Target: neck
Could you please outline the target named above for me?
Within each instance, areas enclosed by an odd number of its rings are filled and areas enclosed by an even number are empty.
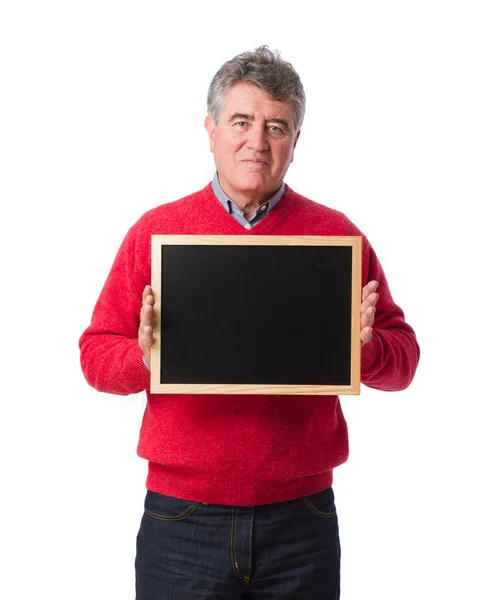
[[[222,189],[231,201],[235,203],[237,207],[241,210],[246,218],[251,218],[255,213],[260,205],[276,194],[276,193],[280,186],[273,190],[271,190],[262,194],[254,192],[252,193],[248,193],[238,190],[232,189],[219,175],[219,183]]]
[[[256,212],[258,208],[267,198],[263,199],[257,198],[252,200],[245,198],[237,198],[229,197],[238,207],[243,213],[246,219],[250,219]]]

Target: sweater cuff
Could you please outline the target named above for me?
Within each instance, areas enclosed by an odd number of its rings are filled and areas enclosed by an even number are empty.
[[[136,393],[150,388],[150,370],[147,368],[142,359],[143,355],[137,343],[132,346],[131,354],[123,367],[122,374],[122,380],[128,382],[129,388],[126,393]]]

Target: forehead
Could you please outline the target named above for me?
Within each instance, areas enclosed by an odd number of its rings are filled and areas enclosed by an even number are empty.
[[[225,103],[221,115],[227,118],[234,113],[243,113],[251,115],[255,118],[262,117],[266,119],[272,117],[286,118],[288,121],[292,121],[294,115],[292,103],[274,100],[270,94],[256,85],[249,83],[239,83],[230,87],[225,97]]]

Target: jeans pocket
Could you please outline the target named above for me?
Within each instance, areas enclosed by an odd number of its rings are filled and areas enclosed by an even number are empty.
[[[199,502],[184,500],[160,494],[149,490],[146,495],[144,511],[146,515],[161,521],[179,521],[185,519],[193,513]]]
[[[301,499],[309,511],[321,518],[336,518],[337,515],[334,500],[334,494],[332,488],[327,489],[309,496],[302,497]]]

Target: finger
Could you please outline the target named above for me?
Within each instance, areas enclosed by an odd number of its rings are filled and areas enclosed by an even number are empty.
[[[151,326],[147,325],[142,328],[142,335],[141,337],[143,342],[145,346],[150,347],[153,343],[153,329]]]
[[[361,339],[361,344],[362,346],[367,343],[372,339],[373,329],[370,327],[366,327],[362,329],[360,337]]]
[[[150,295],[152,295],[152,289],[150,285],[146,285],[143,292],[142,297],[143,302],[144,302],[146,297]]]
[[[155,304],[155,299],[153,295],[149,294],[143,300],[142,309],[142,315],[145,308],[146,308],[147,312],[150,308],[153,312],[153,307]]]
[[[140,312],[140,322],[138,334],[138,343],[148,365],[151,365],[151,349],[154,341],[153,336],[153,308],[155,301],[151,286],[147,285],[143,290],[142,301],[142,306]]]
[[[367,310],[371,308],[375,309],[376,306],[379,298],[379,295],[375,293],[371,293],[361,305],[361,311],[363,315]]]
[[[374,320],[375,319],[371,318],[366,317],[368,318],[363,318],[361,324],[361,337],[363,340],[363,336],[367,336],[368,334],[371,330],[374,324]]]
[[[365,301],[368,297],[371,294],[377,291],[379,284],[376,280],[372,280],[366,284],[363,288],[362,293],[362,301]]]
[[[362,315],[361,319],[361,323],[362,329],[365,327],[370,327],[373,325],[375,318],[375,314],[376,310],[375,307],[368,307],[364,313]]]
[[[142,296],[142,305],[149,304],[153,306],[155,302],[155,300],[152,288],[150,285],[146,285],[143,291]]]
[[[151,348],[154,342],[153,333],[153,329],[151,325],[144,325],[140,327],[138,335],[138,342],[141,349],[143,353],[149,362]]]
[[[153,326],[153,306],[150,304],[144,304],[141,309],[140,314],[140,327],[143,328],[147,326]]]

